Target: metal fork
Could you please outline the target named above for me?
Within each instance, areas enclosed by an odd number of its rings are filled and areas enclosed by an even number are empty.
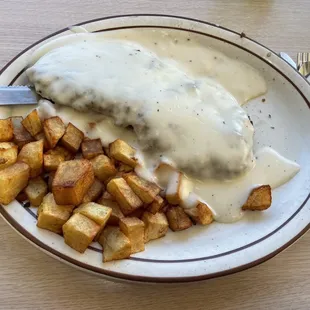
[[[310,53],[302,53],[302,52],[297,54],[297,70],[303,75],[307,78],[310,76]]]

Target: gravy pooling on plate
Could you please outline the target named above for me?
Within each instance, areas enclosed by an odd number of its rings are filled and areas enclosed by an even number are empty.
[[[138,29],[108,32],[104,34],[76,34],[52,41],[35,52],[31,62],[34,65],[27,70],[27,74],[39,93],[58,104],[52,108],[46,101],[42,101],[39,109],[41,113],[56,114],[65,120],[70,121],[93,137],[101,137],[103,144],[107,144],[120,137],[141,150],[141,161],[144,165],[136,171],[142,176],[156,179],[153,170],[161,160],[167,161],[187,174],[187,185],[184,189],[184,204],[189,206],[198,199],[205,201],[213,210],[216,220],[223,222],[237,221],[242,215],[241,207],[253,187],[263,183],[276,187],[286,182],[298,172],[299,166],[281,156],[271,149],[260,150],[257,163],[252,151],[254,130],[245,112],[240,105],[266,91],[266,85],[262,77],[252,67],[228,57],[203,45],[197,37],[184,32]],[[264,166],[269,162],[276,163],[272,169],[262,173]],[[97,121],[96,128],[90,129],[88,123]],[[125,128],[129,125],[133,126],[135,133]],[[74,111],[70,107],[74,108],[82,112]]]

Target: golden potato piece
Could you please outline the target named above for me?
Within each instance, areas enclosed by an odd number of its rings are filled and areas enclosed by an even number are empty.
[[[245,210],[260,211],[268,209],[271,205],[272,201],[272,197],[271,188],[269,185],[262,185],[252,190],[246,202],[242,207],[242,210]]]
[[[83,198],[82,203],[86,203],[95,201],[99,198],[102,193],[103,189],[103,185],[99,180],[95,178],[94,182],[93,183]]]
[[[103,200],[107,200],[116,201],[115,197],[110,194],[109,192],[105,191],[102,195],[101,199]]]
[[[12,140],[13,138],[13,126],[12,121],[9,117],[8,119],[1,119],[0,122],[0,142],[8,142]]]
[[[134,168],[138,163],[137,158],[135,158],[135,156],[136,150],[129,145],[124,141],[119,139],[117,139],[112,143],[110,144],[109,149],[110,156],[115,159],[121,162]]]
[[[11,120],[12,120],[13,128],[13,141],[19,148],[20,149],[26,144],[30,142],[34,141],[34,139],[24,127],[22,124],[23,118],[21,117],[12,117]]]
[[[44,164],[44,169],[47,171],[56,171],[61,162],[62,162],[65,160],[63,156],[62,155],[54,154],[44,154],[43,158]]]
[[[164,199],[160,196],[156,196],[153,201],[147,208],[147,210],[153,214],[157,214],[156,213],[161,211],[165,204],[166,203]]]
[[[131,254],[133,254],[139,252],[144,251],[145,247],[144,240],[144,222],[139,219],[135,217],[128,217],[120,220],[119,225],[120,229],[129,239],[131,243]]]
[[[178,205],[181,201],[181,195],[183,179],[183,174],[178,172],[176,173],[174,173],[170,180],[169,180],[166,192],[166,198],[168,202],[169,203],[173,205]]]
[[[45,182],[42,178],[43,177],[36,177],[38,178],[30,179],[28,185],[25,189],[24,191],[27,196],[28,199],[32,206],[37,207],[42,203],[44,197],[47,193],[47,185]]]
[[[108,199],[104,199],[103,196],[98,201],[98,203],[104,206],[111,208],[112,212],[110,217],[107,224],[117,226],[119,225],[119,220],[125,217],[121,210],[117,202]]]
[[[34,137],[36,141],[43,140],[44,146],[44,150],[49,150],[50,148],[49,144],[43,131],[41,132],[34,136]]]
[[[192,222],[189,217],[180,206],[172,206],[167,210],[166,215],[168,220],[169,226],[173,231],[179,231],[187,229],[192,226]]]
[[[123,177],[128,184],[134,192],[144,203],[148,204],[152,202],[158,194],[159,193],[161,189],[155,184],[143,179],[132,173],[128,174],[124,174]]]
[[[56,203],[66,205],[78,205],[82,202],[83,198],[93,183],[94,181],[94,175],[91,163],[85,159],[80,160],[75,160],[62,162],[59,166],[57,170],[53,181],[52,188]]]
[[[169,226],[168,223],[166,215],[163,213],[159,213],[153,214],[147,211],[145,211],[141,219],[144,222],[145,226],[145,230],[144,239],[145,243],[151,240],[157,239],[162,237],[166,235]]]
[[[195,223],[205,225],[209,224],[213,222],[213,216],[212,212],[207,205],[203,203],[199,203],[196,207],[192,208],[188,208],[184,209],[184,211]]]
[[[79,213],[75,213],[63,226],[63,232],[65,243],[80,253],[84,253],[87,248],[91,243],[97,234],[100,230],[100,226],[92,220],[85,216]]]
[[[27,163],[21,162],[17,162],[12,165],[0,171],[0,204],[6,205],[13,201],[20,192],[27,186],[30,173],[30,168]]]
[[[81,145],[81,147],[82,153],[84,158],[89,159],[95,158],[95,157],[104,153],[103,150],[102,144],[100,139],[96,139],[90,140],[90,139],[88,140],[84,140]]]
[[[75,153],[78,152],[79,149],[82,142],[84,138],[84,133],[76,127],[71,123],[69,123],[67,127],[64,135],[61,139],[60,143],[71,152]]]
[[[117,179],[112,179],[107,185],[107,190],[110,194],[114,196],[121,209],[125,216],[131,213],[135,210],[141,207],[142,207],[143,203],[140,199],[132,190],[127,183],[123,178],[115,178]]]
[[[124,259],[129,257],[131,253],[131,244],[129,238],[125,236],[124,232],[121,232],[119,227],[107,226],[104,230],[99,239],[99,243],[103,246],[103,262],[108,262],[108,261]]]
[[[10,142],[0,142],[0,170],[2,170],[13,164],[17,161],[18,148],[14,143]]]
[[[41,174],[43,166],[43,140],[39,140],[41,141],[31,142],[29,143],[24,145],[18,155],[18,161],[22,161],[28,164],[30,168],[30,177],[33,178],[38,176]]]
[[[43,130],[41,121],[38,114],[37,109],[34,109],[30,114],[29,113],[25,119],[23,119],[22,124],[29,133],[34,137],[38,134]]]
[[[133,167],[130,166],[122,163],[118,166],[118,171],[120,172],[124,172],[126,173],[131,172],[133,171]]]
[[[101,181],[103,182],[116,175],[117,171],[114,165],[110,159],[107,156],[103,155],[99,155],[92,159],[91,160],[95,176]]]
[[[47,140],[50,147],[54,148],[58,142],[62,137],[64,134],[66,129],[64,124],[62,120],[57,116],[44,120],[43,125],[43,129]]]
[[[69,218],[72,213],[74,206],[70,205],[57,205],[55,201],[52,193],[48,193],[43,199],[42,203],[39,207],[37,212],[38,216],[37,227],[51,231],[59,234],[62,233],[62,228],[63,226]]]

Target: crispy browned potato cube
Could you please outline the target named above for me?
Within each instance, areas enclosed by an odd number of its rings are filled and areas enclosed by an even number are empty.
[[[52,193],[48,193],[43,199],[42,203],[39,207],[37,214],[38,214],[38,218],[37,225],[39,228],[46,229],[59,234],[62,233],[62,228],[69,218],[72,213],[74,206],[70,205],[58,205],[55,201]]]
[[[34,109],[30,114],[29,113],[25,119],[23,119],[22,124],[29,133],[34,137],[38,134],[43,130],[41,121],[39,117],[38,113],[36,109]]]
[[[111,208],[112,212],[110,217],[108,221],[108,224],[111,225],[118,226],[119,222],[120,219],[124,218],[124,215],[121,210],[120,207],[117,203],[117,202],[107,199],[103,198],[103,196],[96,202],[104,206]]]
[[[184,230],[192,226],[192,222],[189,217],[180,206],[172,206],[167,210],[166,215],[168,220],[169,226],[173,231],[179,231]]]
[[[63,157],[65,161],[73,159],[74,155],[66,149],[65,148],[60,146],[56,146],[55,148],[51,149],[50,150],[46,152],[46,154],[53,155],[59,155],[63,156]]]
[[[8,119],[0,119],[0,142],[8,142],[12,140],[13,138],[13,126],[12,121],[9,117]]]
[[[81,147],[82,153],[84,158],[89,159],[95,158],[95,157],[99,155],[104,154],[102,144],[100,139],[92,139],[94,140],[88,139],[90,140],[84,140],[81,145]]]
[[[95,201],[99,198],[103,191],[103,185],[99,180],[95,178],[94,182],[93,183],[83,198],[82,203],[94,202]]]
[[[55,177],[56,171],[53,171],[49,173],[48,176],[48,189],[51,193],[52,191],[52,185],[54,177]]]
[[[110,194],[114,196],[121,209],[125,216],[131,213],[135,210],[141,207],[142,207],[143,203],[140,199],[132,190],[127,183],[123,178],[115,178],[117,179],[112,179],[107,185],[107,190]]]
[[[124,174],[123,177],[134,192],[144,203],[148,204],[152,202],[158,194],[159,193],[161,189],[155,184],[143,179],[132,173],[128,174]]]
[[[131,172],[133,171],[133,167],[130,166],[122,163],[118,166],[118,171],[120,172],[124,172],[126,173]]]
[[[268,209],[271,205],[272,201],[272,197],[271,188],[269,185],[262,185],[252,190],[246,202],[242,207],[242,210],[260,211]]]
[[[28,164],[30,168],[30,177],[33,178],[38,176],[41,174],[43,166],[43,140],[39,140],[41,141],[31,142],[29,143],[24,145],[18,155],[18,161],[22,161]]]
[[[47,185],[40,175],[39,177],[34,178],[29,180],[29,182],[27,186],[24,191],[27,196],[28,199],[32,206],[37,207],[42,203],[44,197],[47,193]]]
[[[145,247],[144,240],[144,226],[145,226],[143,221],[135,217],[128,217],[120,220],[119,225],[120,229],[129,239],[131,243],[131,254],[137,253],[138,252],[144,251]]]
[[[57,170],[53,181],[52,188],[56,203],[60,204],[69,205],[78,205],[82,202],[83,198],[93,183],[94,181],[94,175],[91,163],[85,159],[80,160],[75,160],[62,162],[59,166]]]
[[[166,235],[169,226],[168,223],[166,215],[163,213],[159,213],[153,214],[147,211],[145,211],[141,219],[144,222],[145,226],[145,230],[144,239],[145,243],[151,240],[157,239],[162,237]]]
[[[73,125],[72,123],[69,123],[67,127],[64,135],[61,139],[60,143],[71,152],[74,153],[78,152],[79,149],[82,142],[84,138],[84,133]]]
[[[65,162],[63,161],[65,160],[63,156],[58,154],[44,154],[43,158],[44,160],[44,169],[47,171],[56,171],[61,162]]]
[[[49,150],[50,148],[49,144],[47,140],[43,131],[41,132],[34,136],[34,137],[36,141],[43,140],[44,146],[44,150]]]
[[[136,150],[129,145],[124,141],[119,139],[118,139],[114,141],[114,142],[110,144],[109,149],[110,156],[115,159],[121,162],[134,168],[138,163],[137,158],[135,158]]]
[[[205,225],[209,224],[213,222],[213,216],[212,212],[209,207],[205,204],[203,203],[199,203],[196,207],[192,208],[188,208],[184,209],[184,211],[195,223]]]
[[[166,192],[166,198],[168,202],[169,203],[173,205],[178,205],[181,201],[181,194],[183,178],[183,174],[181,173],[175,173],[171,178],[169,181]]]
[[[110,159],[107,156],[103,155],[99,155],[92,159],[91,160],[95,176],[101,181],[103,182],[116,175],[117,171],[114,165]]]
[[[95,222],[87,217],[79,213],[75,213],[63,226],[63,232],[65,243],[80,253],[84,253],[87,248],[91,243],[100,230],[100,226]]]
[[[17,161],[18,148],[14,143],[10,142],[0,142],[0,170],[2,170],[13,164]]]
[[[26,144],[30,142],[34,141],[34,139],[24,127],[22,124],[23,118],[21,117],[12,117],[11,120],[12,120],[13,128],[13,141],[19,148],[20,149]]]
[[[104,230],[99,239],[99,243],[103,246],[103,262],[107,262],[109,261],[123,259],[129,257],[131,253],[131,244],[129,238],[121,231],[119,227],[107,226]]]
[[[44,120],[43,124],[43,128],[45,135],[50,147],[54,148],[60,139],[61,139],[65,132],[65,126],[62,120],[57,116]]]
[[[153,214],[155,214],[160,211],[161,211],[165,204],[165,203],[164,199],[160,196],[156,196],[153,201],[147,208],[147,210]]]
[[[30,168],[26,163],[22,162],[17,162],[12,165],[0,171],[0,204],[6,205],[13,201],[20,192],[27,186],[30,173]]]

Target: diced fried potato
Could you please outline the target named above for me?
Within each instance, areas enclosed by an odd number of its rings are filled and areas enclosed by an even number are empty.
[[[47,140],[51,148],[54,148],[60,139],[61,139],[65,132],[65,126],[63,122],[58,116],[55,116],[44,120],[43,125],[44,132]]]
[[[102,195],[101,200],[107,200],[116,201],[115,197],[111,195],[108,191],[105,191]]]
[[[95,158],[95,157],[104,153],[103,150],[102,144],[100,139],[94,139],[92,140],[87,140],[82,142],[81,147],[82,153],[84,158],[89,159]]]
[[[160,196],[156,196],[154,199],[154,200],[147,208],[147,210],[153,214],[155,214],[160,211],[161,211],[163,207],[165,204],[165,203],[164,199]]]
[[[63,226],[63,232],[65,243],[80,253],[84,253],[87,248],[91,243],[100,230],[100,226],[95,222],[87,217],[79,213],[75,213]]]
[[[145,226],[145,232],[144,239],[145,243],[151,240],[157,239],[162,237],[166,235],[167,232],[169,227],[166,215],[163,213],[159,213],[153,214],[147,211],[145,211],[141,219],[144,222]]]
[[[139,219],[135,217],[128,217],[120,220],[119,225],[120,229],[129,239],[131,243],[131,254],[133,254],[139,252],[144,251],[145,247],[144,240],[144,222]]]
[[[14,143],[10,142],[0,142],[0,170],[2,170],[13,164],[17,161],[18,148]]]
[[[97,203],[91,202],[90,203],[86,203],[82,204],[77,208],[74,211],[74,213],[78,213],[82,214],[87,217],[96,222],[100,227],[104,227],[106,224],[111,215],[112,211],[112,209],[106,206]]]
[[[49,154],[44,154],[44,169],[47,171],[56,171],[61,162],[65,161],[64,160],[64,158],[62,155],[54,154],[55,155]]]
[[[104,155],[98,155],[98,156],[92,159],[91,160],[95,176],[101,181],[103,182],[116,175],[117,171],[114,165],[108,157]]]
[[[18,161],[22,161],[28,164],[30,168],[30,177],[32,178],[36,177],[41,174],[43,166],[43,140],[39,140],[41,141],[31,142],[29,143],[24,145],[18,155]]]
[[[188,208],[184,209],[184,211],[195,223],[205,225],[209,224],[213,222],[213,216],[212,212],[207,205],[203,203],[199,203],[196,207],[192,208]]]
[[[74,206],[70,205],[58,205],[55,201],[52,193],[48,193],[44,198],[38,210],[38,216],[37,227],[51,231],[59,234],[62,233],[62,228],[69,218],[72,213]]]
[[[121,163],[118,168],[118,171],[128,173],[128,172],[132,172],[133,171],[133,167],[130,166],[125,164]]]
[[[121,210],[117,202],[107,199],[103,198],[104,195],[96,202],[104,206],[111,208],[112,212],[108,222],[109,225],[113,225],[118,226],[119,222],[120,219],[124,218],[124,215]]]
[[[115,178],[117,179],[112,179],[107,185],[107,190],[110,194],[114,196],[118,204],[119,204],[124,215],[127,215],[139,208],[142,207],[143,203],[140,199],[132,190],[123,178]]]
[[[181,173],[175,173],[169,180],[166,192],[166,198],[169,203],[173,205],[178,205],[181,201],[181,194],[183,178],[183,174]]]
[[[91,163],[85,159],[80,160],[75,160],[62,162],[59,166],[57,170],[53,181],[52,188],[56,203],[61,204],[68,205],[78,205],[82,202],[83,198],[91,186],[94,181],[94,175]]]
[[[28,199],[32,206],[37,207],[42,203],[44,197],[47,193],[47,185],[43,179],[41,178],[43,177],[36,177],[38,178],[30,179],[28,184],[24,191],[27,196]]]
[[[163,162],[158,165],[158,166],[155,170],[155,175],[158,181],[158,184],[164,188],[166,188],[168,185],[169,179],[170,179],[172,174],[177,173],[176,169],[168,163]]]
[[[59,155],[63,156],[65,161],[73,159],[73,154],[63,147],[59,146],[56,146],[56,147],[46,152],[46,154],[53,155]]]
[[[99,243],[103,246],[103,262],[107,262],[109,261],[123,259],[129,257],[131,253],[131,244],[129,238],[122,232],[121,232],[119,227],[107,226],[104,230],[99,239]]]
[[[51,193],[52,191],[52,185],[56,172],[57,171],[53,171],[49,173],[48,176],[48,189]]]
[[[34,137],[38,134],[43,130],[41,121],[38,114],[37,109],[34,109],[31,113],[27,115],[27,116],[22,122],[22,124],[29,133]]]
[[[99,198],[102,193],[103,189],[103,185],[99,180],[95,178],[94,182],[93,183],[83,198],[82,203],[86,203],[95,201]]]
[[[13,138],[13,126],[12,121],[9,117],[8,119],[1,119],[0,122],[0,142],[8,142],[12,140]]]
[[[110,144],[109,149],[110,156],[115,159],[121,162],[134,168],[138,163],[137,158],[135,158],[136,150],[129,145],[124,141],[119,139],[118,139],[114,141],[114,142]]]
[[[242,210],[245,210],[260,211],[268,209],[271,205],[272,201],[272,197],[271,188],[269,185],[262,185],[252,190],[246,202],[242,207]]]
[[[192,226],[192,222],[189,217],[180,206],[172,206],[167,210],[166,215],[168,220],[169,226],[173,231],[179,231],[184,230]]]
[[[76,153],[79,149],[82,142],[84,138],[84,133],[81,131],[71,123],[69,123],[67,127],[64,135],[61,139],[60,143],[71,152]]]
[[[0,171],[0,203],[6,205],[13,201],[20,192],[27,186],[30,173],[30,167],[26,163],[22,162],[17,162],[12,165]]]
[[[144,203],[148,204],[152,202],[161,190],[156,184],[143,179],[132,173],[128,174],[124,174],[123,177],[128,184],[134,192]]]
[[[12,117],[11,120],[12,120],[13,128],[13,141],[19,148],[20,149],[26,144],[31,142],[34,141],[33,137],[32,137],[22,124],[23,118],[21,117]]]
[[[50,148],[49,144],[47,140],[43,131],[41,132],[34,136],[34,137],[36,141],[43,140],[44,146],[44,150],[49,150]]]
[[[143,207],[139,207],[141,208],[136,209],[127,216],[131,217],[135,217],[140,219],[145,211],[145,208]]]

